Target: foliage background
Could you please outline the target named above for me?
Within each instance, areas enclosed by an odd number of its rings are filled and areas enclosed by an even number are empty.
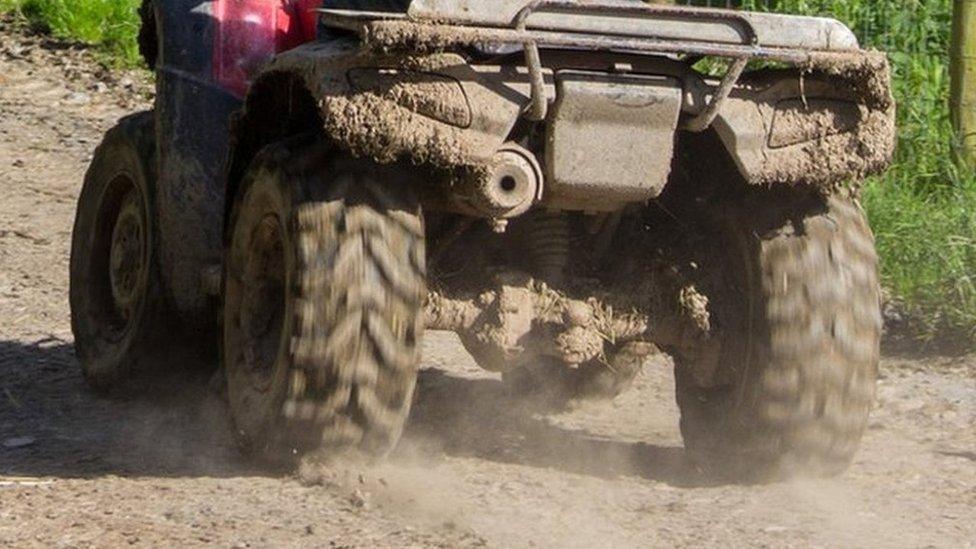
[[[35,30],[49,33],[59,38],[78,41],[97,46],[107,64],[133,66],[140,63],[136,38],[139,27],[139,19],[136,13],[140,0],[0,0],[0,12],[16,12],[22,15]]]

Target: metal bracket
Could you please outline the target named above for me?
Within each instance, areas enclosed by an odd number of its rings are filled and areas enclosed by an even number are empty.
[[[618,15],[679,15],[687,17],[725,21],[733,21],[738,24],[743,35],[743,46],[758,46],[758,34],[748,19],[733,11],[701,9],[691,10],[666,6],[641,5],[635,6],[588,4],[559,0],[535,0],[520,10],[513,21],[512,27],[519,34],[526,34],[528,19],[532,14],[545,9],[570,10],[574,12],[611,13]],[[526,66],[530,76],[531,90],[531,105],[526,117],[533,121],[544,121],[548,113],[548,99],[545,92],[545,82],[537,40],[525,40],[523,43]],[[694,132],[701,132],[708,128],[716,118],[722,106],[746,68],[749,58],[742,56],[736,58],[709,104],[701,113],[684,125],[685,129]]]
[[[526,65],[530,75],[531,93],[531,106],[527,118],[533,121],[542,121],[546,119],[548,112],[548,99],[545,92],[545,82],[538,45],[536,41],[529,40],[523,42]],[[527,18],[535,10],[538,5],[543,4],[546,0],[538,0],[520,10],[515,19],[513,25],[517,32],[522,33],[526,32]]]
[[[735,59],[709,103],[700,114],[689,120],[683,125],[683,129],[696,133],[699,133],[709,128],[719,113],[723,104],[728,98],[735,85],[743,73],[748,63],[748,58],[743,57]]]

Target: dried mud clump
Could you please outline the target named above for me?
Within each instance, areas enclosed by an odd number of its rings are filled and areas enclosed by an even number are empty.
[[[374,51],[387,53],[408,51],[418,54],[441,52],[460,45],[471,44],[477,42],[479,33],[476,29],[466,29],[441,25],[401,21],[384,21],[367,24],[363,30],[363,40],[366,47]]]
[[[276,79],[284,79],[290,88],[297,86],[304,88],[302,92],[311,98],[325,132],[336,145],[357,157],[368,158],[383,164],[404,160],[437,168],[455,169],[481,165],[498,149],[492,137],[471,129],[473,113],[461,84],[456,79],[435,73],[440,69],[463,62],[456,54],[385,56],[359,50],[348,50],[349,55],[322,54],[320,46],[296,49],[277,58],[251,88],[258,90],[269,88],[274,93]],[[266,101],[253,93],[248,97],[245,118],[260,117],[259,112]]]
[[[371,92],[406,108],[411,111],[460,128],[466,128],[472,124],[472,113],[460,83],[449,77],[432,73],[413,70],[386,71],[378,69],[364,68],[351,70],[348,74],[354,88],[361,92]]]
[[[479,294],[453,297],[432,291],[425,304],[427,329],[456,331],[482,367],[494,371],[506,371],[524,362],[526,357],[547,356],[557,358],[564,364],[579,365],[595,360],[607,361],[616,352],[630,343],[640,343],[639,348],[651,347],[650,343],[671,348],[696,348],[709,339],[711,325],[708,298],[691,285],[680,281],[678,275],[658,273],[624,285],[607,288],[580,286],[565,290],[557,290],[523,273],[507,272],[494,281],[494,289]]]
[[[814,186],[829,191],[834,191],[851,181],[856,181],[882,171],[890,164],[895,142],[895,125],[893,113],[864,110],[861,123],[854,131],[827,136],[790,147],[768,150],[761,168],[751,182],[760,185],[783,183]]]
[[[891,74],[889,61],[884,53],[876,51],[853,53],[839,53],[817,52],[811,54],[809,63],[805,68],[811,72],[817,72],[838,79],[838,86],[848,86],[871,110],[888,111],[894,109],[895,103],[891,89]]]
[[[780,148],[847,132],[855,129],[861,120],[861,110],[854,103],[838,103],[815,99],[797,99],[780,102],[776,109],[775,119],[770,132],[769,145],[773,148]]]
[[[460,129],[428,120],[406,108],[389,101],[374,93],[365,92],[347,96],[328,96],[321,100],[320,104],[326,131],[337,142],[355,156],[371,158],[381,163],[391,163],[405,156],[417,164],[427,164],[439,167],[450,167],[466,165],[477,156],[477,152],[466,146],[468,142]]]
[[[692,285],[687,285],[679,292],[679,302],[684,313],[702,333],[706,333],[710,332],[711,328],[710,314],[708,308],[709,299],[701,293]]]
[[[890,164],[896,144],[895,105],[890,86],[890,69],[886,56],[878,52],[814,53],[799,74],[800,97],[783,101],[775,105],[759,104],[769,136],[765,144],[753,153],[740,155],[744,177],[750,184],[766,186],[777,184],[800,185],[818,188],[828,193],[850,186],[856,187],[861,179],[884,171]],[[818,83],[819,91],[809,92],[804,84]]]

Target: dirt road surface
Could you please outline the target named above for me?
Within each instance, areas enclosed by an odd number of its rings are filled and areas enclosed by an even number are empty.
[[[451,335],[434,334],[428,339],[417,407],[400,449],[385,464],[344,466],[302,474],[262,469],[240,458],[230,439],[223,402],[199,378],[168,388],[159,399],[109,400],[95,396],[83,383],[73,354],[67,302],[69,236],[84,169],[103,131],[123,114],[148,107],[150,84],[138,76],[96,70],[86,53],[26,38],[0,26],[0,546],[52,546],[383,547],[387,546],[602,547],[673,546],[976,547],[976,358],[885,358],[876,410],[862,450],[850,472],[837,480],[757,486],[711,485],[684,466],[668,361],[662,360],[643,374],[634,390],[611,403],[587,403],[559,413],[540,411],[508,397],[497,378],[479,371]]]

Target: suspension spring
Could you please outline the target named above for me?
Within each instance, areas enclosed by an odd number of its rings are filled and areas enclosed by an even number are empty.
[[[531,266],[535,275],[541,279],[551,284],[559,284],[564,280],[569,262],[571,235],[571,229],[568,217],[565,213],[557,212],[536,211],[530,214],[526,220],[525,235],[525,243],[528,249]]]

